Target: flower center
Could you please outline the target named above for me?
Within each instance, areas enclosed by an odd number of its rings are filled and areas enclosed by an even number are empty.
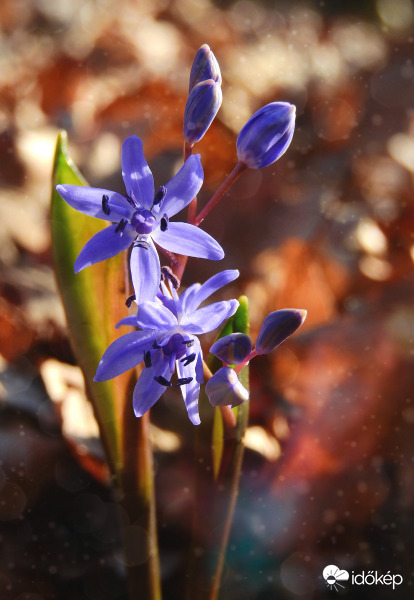
[[[146,209],[140,209],[135,211],[131,219],[131,224],[134,228],[138,234],[148,234],[152,232],[156,219],[150,211]]]
[[[179,360],[186,352],[188,340],[184,340],[183,336],[177,332],[176,334],[172,335],[168,342],[162,348],[164,355],[167,356],[175,355],[175,360]]]

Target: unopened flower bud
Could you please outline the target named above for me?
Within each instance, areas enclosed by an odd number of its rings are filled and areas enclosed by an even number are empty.
[[[189,93],[197,83],[211,79],[221,85],[222,81],[219,65],[213,53],[207,44],[203,44],[197,52],[191,69],[189,85]]]
[[[222,103],[222,93],[220,85],[212,79],[208,79],[199,83],[193,87],[189,95],[185,108],[184,116],[183,133],[186,143],[193,144],[199,141],[203,137],[217,113]]]
[[[307,310],[297,309],[283,309],[271,313],[266,317],[263,323],[258,336],[255,349],[258,354],[266,354],[270,352],[296,331],[303,323],[307,314]]]
[[[222,367],[216,372],[206,384],[205,389],[211,405],[214,406],[229,406],[233,407],[241,405],[244,402],[249,399],[249,393],[240,382],[234,370],[229,367]]]
[[[295,106],[285,102],[273,102],[261,108],[252,116],[241,130],[237,139],[237,152],[239,160],[247,165],[248,167],[257,169],[270,165],[281,157],[287,149],[291,142],[293,136],[295,124]]]
[[[245,358],[249,355],[252,350],[252,344],[248,335],[240,333],[233,333],[217,340],[210,349],[210,352],[222,361],[228,364],[232,364],[236,365],[242,363]]]

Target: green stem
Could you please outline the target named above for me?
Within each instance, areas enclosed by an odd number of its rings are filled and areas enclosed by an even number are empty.
[[[150,423],[149,418],[149,411],[138,420],[127,408],[124,420],[124,469],[122,474],[120,502],[129,517],[127,522],[121,524],[124,549],[124,556],[127,573],[128,592],[130,600],[136,600],[140,598],[147,600],[162,600],[157,531],[152,449],[149,434]]]

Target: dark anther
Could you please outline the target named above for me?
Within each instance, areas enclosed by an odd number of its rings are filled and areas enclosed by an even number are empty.
[[[182,343],[186,345],[188,348],[193,346],[194,344],[194,340],[182,340]]]
[[[166,214],[164,214],[160,222],[160,228],[162,232],[165,232],[168,228],[168,222],[169,224],[168,215]]]
[[[150,246],[148,242],[140,240],[139,240],[134,243],[134,247],[140,247],[145,249],[148,250]]]
[[[132,303],[136,298],[135,294],[133,294],[126,299],[125,303],[128,308],[132,305]]]
[[[152,345],[153,349],[156,350],[160,350],[158,349],[162,347],[160,346],[158,346],[157,342],[154,342]]]
[[[132,207],[136,208],[136,203],[133,198],[129,195],[128,194],[124,194],[124,196],[128,202]]]
[[[166,387],[171,387],[171,382],[166,379],[162,376],[155,376],[154,379],[157,382],[162,385]]]
[[[171,268],[167,266],[163,266],[161,269],[161,273],[163,277],[171,282],[175,290],[179,289],[180,285],[181,282],[173,272]]]
[[[102,209],[105,215],[110,215],[111,209],[110,211],[109,202],[109,196],[105,194],[102,197]]]
[[[179,360],[182,362],[184,366],[186,366],[193,362],[195,359],[197,354],[193,353],[188,356],[185,356]]]
[[[189,384],[193,379],[192,377],[189,377],[185,378],[178,378],[176,384],[174,385],[179,386]]]
[[[127,220],[123,219],[121,219],[121,220],[118,224],[115,230],[115,234],[116,233],[120,232],[122,234],[125,229],[125,228],[127,224]]]
[[[150,351],[146,351],[145,353],[144,351],[144,363],[146,368],[150,368],[152,365],[151,359],[151,355]]]
[[[153,205],[157,205],[162,201],[165,196],[167,192],[167,190],[165,186],[161,186],[155,194],[154,197]]]

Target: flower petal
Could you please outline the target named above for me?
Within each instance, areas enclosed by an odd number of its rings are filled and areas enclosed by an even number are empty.
[[[239,270],[225,270],[213,276],[204,283],[193,297],[186,304],[187,308],[187,312],[193,311],[198,308],[198,306],[212,294],[222,287],[235,280],[239,275]]]
[[[231,300],[229,301],[223,301],[214,303],[190,313],[185,314],[181,319],[180,324],[183,330],[190,334],[196,334],[206,333],[215,329],[226,319],[234,314],[239,306],[239,302],[236,300]]]
[[[166,213],[170,218],[187,206],[198,193],[202,185],[204,176],[203,169],[201,164],[200,155],[196,154],[189,157],[180,170],[166,185],[167,192],[162,205],[162,213]]]
[[[104,381],[113,378],[126,371],[134,367],[144,359],[143,352],[151,347],[155,337],[155,332],[134,331],[126,334],[120,337],[112,343],[104,353],[98,366],[94,381]]]
[[[187,356],[195,352],[197,355],[197,359],[186,365],[182,361],[184,360],[177,361],[177,370],[179,378],[192,378],[190,383],[180,386],[186,408],[191,422],[195,425],[199,425],[201,421],[199,416],[198,405],[200,386],[197,375],[197,367],[198,359],[201,353],[201,349],[199,341],[196,337],[194,340],[194,345],[190,348],[188,348],[186,354]]]
[[[79,186],[65,184],[63,185],[57,185],[56,189],[63,199],[71,206],[75,209],[87,215],[115,222],[119,222],[123,218],[129,218],[132,212],[131,207],[126,199],[119,193],[99,188]],[[102,209],[103,199],[104,195],[108,197],[106,214]]]
[[[224,256],[224,252],[220,245],[207,233],[195,226],[187,223],[177,222],[172,223],[170,222],[166,231],[159,229],[155,230],[152,234],[153,239],[163,248],[172,252],[194,257],[205,258],[212,260],[221,260]]]
[[[143,145],[141,140],[136,136],[129,136],[123,143],[121,156],[122,170],[122,174],[127,193],[142,207],[150,209],[152,205],[154,197],[154,183],[153,176],[145,159],[143,152]]]
[[[161,302],[147,301],[140,305],[136,319],[137,325],[143,329],[150,329],[157,330],[158,333],[163,333],[164,331],[176,328],[178,324],[175,315],[166,307]]]
[[[151,359],[152,363],[151,367],[146,367],[142,372],[135,387],[133,395],[133,406],[136,417],[140,417],[148,411],[155,403],[166,389],[166,387],[155,381],[154,377],[161,376],[170,381],[172,373],[169,369],[169,362],[168,358],[164,356],[162,350],[158,350],[152,355]]]
[[[160,285],[161,275],[158,254],[150,237],[146,239],[148,247],[143,247],[134,245],[131,252],[130,265],[132,281],[138,307],[143,301],[153,301],[157,294]]]
[[[74,270],[76,274],[81,270],[86,267],[114,256],[119,253],[128,248],[132,243],[136,234],[132,227],[127,225],[123,232],[116,232],[117,225],[114,224],[98,232],[85,244],[77,258],[74,265]]]
[[[137,327],[137,317],[136,315],[132,315],[126,317],[122,319],[116,324],[116,328],[118,328],[122,326],[130,326]]]
[[[192,299],[201,287],[201,284],[197,283],[193,284],[181,293],[179,297],[181,309],[182,312],[192,312],[193,309],[187,307],[192,306]]]

